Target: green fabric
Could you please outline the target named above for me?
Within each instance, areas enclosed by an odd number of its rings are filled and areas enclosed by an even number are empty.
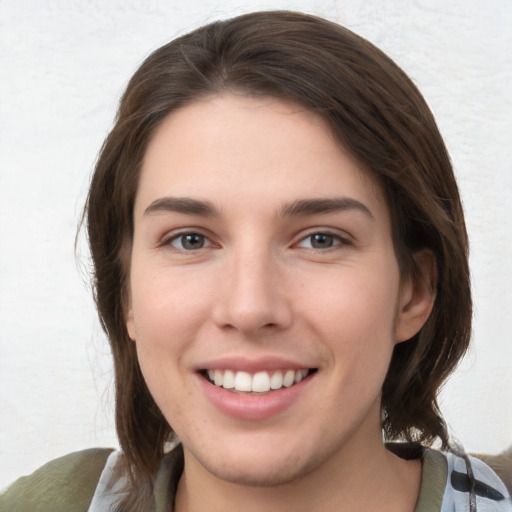
[[[179,480],[183,472],[184,460],[183,449],[180,443],[163,460],[154,481],[155,512],[174,512],[174,501],[176,494]],[[169,501],[173,502],[169,505]]]
[[[422,458],[422,475],[420,492],[414,512],[440,512],[447,479],[447,466],[445,456],[440,452],[409,443],[396,443],[389,447],[396,453],[407,459]],[[167,456],[159,471],[155,483],[156,512],[174,511],[173,505],[169,509],[168,500],[174,501],[177,485],[183,469],[183,456],[181,447],[179,447]]]
[[[183,472],[184,460],[183,451],[181,443],[164,458],[154,481],[155,512],[174,512],[174,501],[176,494],[179,480]]]
[[[447,478],[447,466],[445,457],[442,453],[429,449],[425,448],[423,455],[422,476],[420,492],[415,512],[440,512]]]
[[[19,479],[10,486],[0,497],[0,512],[87,512],[99,479],[108,457],[113,449],[90,449],[67,455],[49,462],[30,475]]]
[[[100,476],[112,449],[91,449],[70,454],[48,463],[29,476],[20,478],[0,497],[0,512],[87,512]],[[422,478],[419,498],[414,512],[440,512],[447,476],[447,467],[444,455],[431,449],[422,449]],[[178,481],[183,469],[183,454],[179,448],[165,458],[155,478],[154,485],[156,508],[157,512],[168,510],[168,499],[174,499]],[[404,458],[414,458],[415,452]]]

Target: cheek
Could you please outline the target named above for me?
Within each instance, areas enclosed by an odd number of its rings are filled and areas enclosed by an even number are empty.
[[[181,385],[187,377],[184,362],[193,347],[205,316],[206,306],[206,298],[199,288],[205,288],[192,281],[176,276],[170,276],[162,271],[151,274],[133,272],[131,286],[132,296],[133,322],[135,329],[135,341],[139,363],[147,385],[156,402],[166,415],[169,404],[180,404],[179,393],[183,392]],[[177,410],[172,414],[180,414]]]
[[[199,295],[196,284],[168,276],[163,272],[158,272],[153,275],[132,273],[132,295],[133,321],[136,333],[135,341],[139,363],[145,380],[154,399],[168,420],[172,416],[174,424],[182,414],[180,404],[186,402],[186,390],[182,385],[187,376],[186,368],[183,364],[201,326],[201,321],[204,317],[204,301],[197,299],[205,295]]]
[[[385,377],[395,343],[395,321],[398,289],[394,279],[371,278],[368,274],[364,280],[361,275],[352,272],[343,278],[333,279],[321,286],[321,293],[309,294],[310,298],[304,305],[304,317],[309,319],[309,327],[315,331],[317,339],[324,340],[327,355],[326,360],[336,367],[335,375],[357,391],[374,382],[371,387],[380,386]]]
[[[341,332],[350,333],[354,342],[363,341],[369,342],[375,338],[389,337],[393,335],[398,297],[398,271],[396,277],[386,278],[386,274],[377,272],[365,273],[352,269],[344,269],[343,271],[335,272],[321,280],[317,279],[311,282],[304,282],[302,289],[302,306],[311,319],[317,319],[317,324]],[[385,271],[390,275],[390,268]]]
[[[134,322],[137,333],[137,340],[145,344],[163,345],[176,347],[177,343],[182,339],[186,340],[196,329],[204,315],[209,300],[207,292],[209,288],[196,279],[189,279],[186,273],[178,274],[159,270],[151,274],[138,273],[132,273],[132,303]]]

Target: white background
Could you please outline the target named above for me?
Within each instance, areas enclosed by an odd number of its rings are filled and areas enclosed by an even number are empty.
[[[73,252],[76,226],[97,152],[112,123],[118,98],[131,74],[149,52],[170,39],[210,20],[253,10],[284,8],[301,10],[339,21],[378,45],[398,62],[420,87],[435,114],[450,151],[461,188],[471,240],[471,262],[476,310],[473,348],[443,392],[441,406],[455,435],[472,451],[498,452],[512,443],[512,349],[511,335],[512,237],[512,87],[512,2],[508,0],[385,0],[297,0],[293,1],[203,0],[103,0],[0,0],[0,488],[50,459],[89,446],[116,446],[113,428],[112,378],[108,347],[97,322],[87,283],[87,251],[81,243],[81,265],[76,265]]]

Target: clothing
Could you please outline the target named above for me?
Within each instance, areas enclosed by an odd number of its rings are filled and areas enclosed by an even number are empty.
[[[106,449],[92,449],[68,455],[47,464],[29,476],[18,479],[0,498],[0,512],[107,512],[122,497],[120,493],[128,477],[114,478],[114,468],[122,455],[118,452]],[[469,512],[470,483],[464,458],[451,453],[443,453],[416,445],[396,443],[387,446],[391,451],[407,459],[421,457],[423,465],[421,488],[415,512]],[[470,456],[471,466],[476,482],[475,491],[477,512],[512,512],[512,503],[505,485],[487,465],[478,459]],[[178,446],[164,459],[154,480],[155,512],[164,512],[166,503],[173,500],[183,467],[181,447]]]
[[[114,451],[111,449],[90,449],[73,453],[49,462],[30,475],[19,479],[0,496],[0,512],[83,512],[87,511],[108,457]]]
[[[476,457],[466,456],[467,463],[463,455],[459,455],[450,452],[444,453],[412,443],[392,443],[387,445],[388,449],[404,459],[413,459],[422,458],[422,477],[420,493],[416,507],[414,512],[471,512],[471,480],[468,475],[472,473],[475,481],[474,497],[476,512],[512,512],[512,503],[508,489],[490,467]],[[469,470],[467,464],[471,465]]]

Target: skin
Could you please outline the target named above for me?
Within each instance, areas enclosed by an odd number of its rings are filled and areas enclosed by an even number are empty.
[[[418,461],[406,462],[389,453],[383,445],[380,426],[381,390],[394,345],[412,337],[428,318],[434,298],[430,285],[434,266],[428,254],[417,254],[418,265],[426,278],[415,282],[401,276],[393,246],[390,214],[380,184],[335,142],[322,118],[294,104],[271,98],[252,98],[228,93],[197,101],[167,116],[147,148],[135,203],[127,329],[136,344],[140,364],[151,393],[184,445],[185,467],[176,498],[176,511],[223,510],[386,510],[413,511],[419,490],[421,467]],[[197,370],[222,357],[255,361],[285,358],[317,371],[305,382],[298,399],[278,414],[261,420],[233,418],[218,409],[203,392],[204,380]],[[330,211],[290,213],[290,206],[303,199],[344,199],[344,207]],[[169,197],[203,201],[216,212],[179,211]],[[185,234],[196,234],[189,246]]]

